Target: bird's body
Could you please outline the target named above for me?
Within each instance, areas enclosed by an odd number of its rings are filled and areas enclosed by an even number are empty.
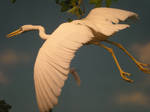
[[[59,96],[61,92],[61,89],[64,85],[64,81],[67,79],[69,71],[70,71],[70,65],[71,61],[75,54],[76,50],[77,50],[85,43],[92,39],[93,35],[92,35],[87,27],[81,25],[77,25],[68,23],[62,23],[57,30],[52,33],[51,38],[48,38],[39,51],[35,64],[35,68],[34,70],[35,72],[34,79],[36,79],[40,82],[35,82],[35,85],[38,89],[36,89],[38,102],[39,102],[39,105],[41,108],[43,107],[42,105],[40,106],[40,102],[41,103],[46,105],[47,104],[52,108],[53,106],[51,105],[57,104],[57,96]],[[46,98],[39,98],[40,94],[45,93],[46,93],[46,90],[48,94],[41,96]],[[45,99],[51,99],[52,104],[47,103]],[[38,88],[41,86],[39,86],[41,83],[42,87],[42,88]],[[79,36],[76,36],[77,32]],[[37,71],[40,70],[40,73]],[[41,78],[38,76],[42,76]],[[70,30],[70,32],[67,31]],[[63,33],[66,32],[68,33]],[[86,33],[89,32],[88,34]],[[80,33],[81,31],[81,35]]]
[[[121,45],[114,42],[109,41],[108,38],[112,35],[120,30],[121,30],[126,28],[130,26],[126,24],[119,24],[119,21],[124,21],[129,18],[137,18],[137,14],[132,12],[118,9],[110,8],[96,8],[91,11],[87,17],[80,20],[74,20],[74,21],[61,24],[53,33],[49,35],[45,34],[45,29],[41,26],[26,25],[21,27],[22,28],[12,33],[8,34],[8,37],[15,36],[13,35],[19,34],[25,31],[32,30],[39,30],[39,34],[41,38],[46,39],[45,43],[43,44],[38,53],[34,68],[34,80],[35,84],[36,96],[40,112],[47,112],[55,106],[58,102],[58,97],[61,93],[61,90],[64,85],[65,80],[68,78],[68,74],[71,73],[76,73],[74,72],[70,72],[70,65],[71,61],[75,55],[75,53],[81,46],[91,44],[97,45],[102,47],[108,50],[112,55],[116,63],[118,68],[119,68],[120,74],[124,80],[131,82],[132,80],[129,79],[125,76],[130,74],[123,71],[120,66],[116,58],[112,49],[107,47],[100,43],[102,41],[113,44],[120,48],[128,55],[129,55],[141,70],[147,73],[149,73],[150,71],[141,67],[146,66],[148,65],[144,64],[143,64],[135,60]],[[79,75],[75,74],[75,79],[79,80],[78,76]]]

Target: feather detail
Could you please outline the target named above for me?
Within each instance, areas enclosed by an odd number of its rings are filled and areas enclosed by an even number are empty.
[[[49,37],[51,37],[52,38],[48,38],[40,49],[35,63],[34,71],[34,75],[36,95],[37,100],[40,111],[41,112],[47,112],[53,108],[58,102],[58,97],[61,93],[62,88],[64,85],[65,81],[68,77],[68,73],[72,73],[79,86],[80,84],[80,78],[77,73],[76,71],[70,69],[70,65],[71,61],[74,57],[76,52],[81,46],[90,42],[91,41],[101,41],[106,39],[120,30],[122,30],[129,27],[129,25],[127,24],[119,24],[119,21],[124,21],[129,18],[137,18],[138,16],[137,14],[132,12],[113,8],[95,8],[89,13],[87,17],[81,20],[76,20],[69,23],[64,23],[59,26]]]

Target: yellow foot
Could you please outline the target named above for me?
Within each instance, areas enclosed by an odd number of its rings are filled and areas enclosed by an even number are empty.
[[[150,65],[148,64],[146,64],[138,62],[137,65],[139,69],[145,73],[146,73],[150,74]]]
[[[126,76],[130,76],[131,74],[123,71],[121,72],[120,73],[120,74],[123,79],[124,80],[130,83],[132,83],[134,81],[130,79]]]

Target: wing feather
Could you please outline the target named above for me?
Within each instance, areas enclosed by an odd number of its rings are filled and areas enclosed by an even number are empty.
[[[64,86],[65,81],[68,77],[68,74],[70,70],[70,63],[74,56],[76,51],[85,43],[91,40],[92,40],[93,35],[89,28],[85,26],[81,25],[77,25],[72,23],[65,23],[61,25],[57,28],[57,29],[52,35],[52,37],[45,41],[43,45],[40,49],[35,63],[34,70],[34,76],[35,84],[36,96],[40,111],[43,112],[47,112],[51,109],[58,103],[58,98],[56,98],[60,95],[62,87]]]
[[[42,98],[40,98],[44,100],[41,100],[42,104],[44,104],[45,109],[48,110],[48,107],[53,107],[53,105],[51,102],[50,103],[48,99],[50,98],[48,98],[50,94],[47,93],[48,90],[52,88],[46,86],[49,86],[45,83],[47,83],[47,79],[46,81],[45,78],[46,80],[45,75],[42,71],[39,71],[40,74],[42,74],[42,77],[41,75],[37,78],[39,78],[39,88],[41,92],[42,96]]]
[[[82,19],[85,23],[87,25],[94,29],[94,30],[103,34],[107,36],[111,36],[112,35],[120,30],[124,29],[129,27],[129,25],[125,24],[117,24],[121,21],[124,21],[129,18],[136,19],[138,18],[138,15],[136,13],[129,11],[119,9],[111,8],[107,8],[103,7],[105,8],[96,8],[90,11],[90,12],[87,16],[86,18]]]
[[[137,18],[138,16],[136,13],[128,11],[112,8],[95,8],[89,13],[87,17],[81,20],[76,20],[70,23],[66,23],[62,24],[52,33],[51,38],[48,38],[40,49],[35,63],[34,72],[34,77],[36,96],[39,108],[41,112],[47,112],[51,109],[58,103],[58,97],[61,93],[61,90],[64,85],[65,81],[68,77],[68,74],[70,70],[70,65],[71,61],[75,55],[75,52],[84,44],[94,39],[95,37],[95,32],[97,32],[103,35],[99,36],[98,34],[98,37],[107,39],[106,38],[121,30],[126,28],[130,26],[127,24],[119,24],[118,25],[119,21],[124,21],[129,18]]]
[[[43,93],[43,88],[42,84],[40,80],[41,80],[41,78],[39,75],[36,79],[34,76],[34,80],[35,78],[37,83],[34,83],[39,86],[35,89],[39,91],[35,92],[38,93],[36,92],[40,93],[35,95],[38,97],[37,101],[39,105],[39,109],[44,112],[44,110],[47,110],[47,107],[45,99],[45,95]],[[35,74],[36,74],[36,73],[35,72]]]
[[[38,86],[35,88],[36,92],[36,96],[38,97],[37,101],[38,100],[37,102],[40,110],[44,110],[42,105],[43,105],[41,102],[41,91],[39,90],[39,86]],[[39,85],[38,82],[39,84],[38,80],[37,75],[34,75],[34,79],[35,85]],[[36,74],[35,72],[34,74]]]
[[[59,76],[60,75],[56,73],[56,70],[54,70],[55,68],[54,69],[50,69],[54,71],[52,72],[57,75],[52,75],[50,77],[53,81],[54,79],[54,83],[60,88],[62,88],[62,87],[64,84],[64,80]],[[51,72],[48,68],[54,68],[52,67],[56,65],[50,66],[51,65],[47,63],[44,65],[47,65],[47,69],[47,73]],[[62,74],[61,73],[61,75],[62,75]],[[48,78],[47,77],[47,79],[48,79]]]
[[[50,67],[52,71],[53,69],[54,74],[57,74],[53,76],[56,76],[52,78],[54,79],[57,78],[57,83],[58,87],[62,88],[64,86],[64,82],[67,78],[67,74],[65,77],[63,74],[63,73],[58,71],[57,68],[53,65],[52,67],[49,63],[48,66],[49,69]],[[59,95],[58,94],[58,96],[59,96]]]
[[[38,74],[40,75],[38,76],[42,78],[39,79],[43,80],[41,82],[41,84],[45,82],[44,81],[46,82],[47,81],[48,85],[49,87],[47,89],[51,88],[52,92],[57,96],[59,96],[61,91],[61,89],[56,85],[58,85],[56,81],[58,79],[53,78],[53,75],[49,75],[48,76],[49,72],[47,72],[48,67],[46,61],[45,61],[42,59],[40,60],[39,58],[40,62],[36,65],[38,65],[38,69],[40,70]],[[43,57],[41,58],[45,58],[46,57],[41,56]],[[48,81],[46,80],[50,80]],[[45,66],[42,66],[43,65]]]
[[[44,86],[43,89],[44,89],[43,92],[47,94],[45,95],[47,102],[49,105],[47,106],[51,105],[49,106],[53,107],[53,104],[57,104],[58,100],[57,99],[57,95],[53,94],[54,93],[50,91],[52,91],[50,86],[49,85],[51,84],[50,81],[51,76],[50,78],[47,74],[41,73],[45,76],[43,76],[43,81],[42,81]],[[61,92],[61,89],[57,87],[56,90],[59,90],[58,94],[59,93]],[[54,80],[55,80],[55,79],[54,78]]]

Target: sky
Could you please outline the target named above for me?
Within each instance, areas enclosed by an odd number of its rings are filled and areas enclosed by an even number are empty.
[[[141,72],[131,60],[128,56],[127,56],[119,49],[111,45],[105,44],[113,48],[115,52],[120,64],[124,71],[133,74],[129,77],[134,80],[134,84],[130,84],[121,79],[120,74],[110,53],[104,49],[94,45],[84,46],[77,51],[76,55],[70,66],[75,68],[79,74],[81,79],[81,85],[79,88],[76,84],[71,74],[65,83],[61,96],[59,98],[59,103],[53,110],[53,112],[61,112],[59,111],[68,112],[125,112],[150,112],[150,75],[145,73]],[[61,23],[65,22],[69,15],[65,13],[60,13],[60,7],[55,4],[54,0],[17,0],[16,4],[11,4],[9,0],[2,0],[0,3],[0,73],[0,99],[4,99],[8,104],[12,105],[11,112],[38,112],[38,108],[36,103],[34,86],[33,77],[33,69],[35,60],[39,49],[44,41],[40,39],[37,31],[28,32],[9,39],[5,35],[15,30],[21,26],[26,24],[43,25],[45,28],[47,33],[53,32]],[[150,9],[150,0],[118,0],[118,3],[113,3],[111,7],[123,9],[128,10],[135,12],[139,15],[139,20],[132,23],[130,28],[126,29],[115,34],[114,36],[110,37],[110,40],[115,41],[120,43],[134,56],[139,60],[146,63],[150,63],[150,33],[149,29],[150,23],[150,15],[149,13]],[[94,7],[87,4],[85,0],[86,7],[88,12]]]

